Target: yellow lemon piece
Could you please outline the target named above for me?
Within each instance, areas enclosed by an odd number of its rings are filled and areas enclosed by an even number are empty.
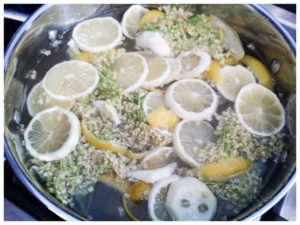
[[[166,109],[165,107],[161,106],[151,113],[149,114],[148,118],[148,122],[152,127],[156,127],[162,129],[170,129],[175,127],[180,120],[180,118],[173,113]]]
[[[273,91],[274,89],[272,80],[270,72],[267,69],[262,62],[251,56],[247,55],[246,55],[239,61],[243,64],[248,67],[254,74],[258,80],[259,83],[264,86]]]
[[[222,82],[221,69],[220,64],[216,61],[212,60],[208,71],[207,74],[206,72],[204,76],[215,82],[216,84],[220,84]]]
[[[140,181],[133,185],[133,186],[130,192],[130,200],[133,201],[137,202],[141,200],[142,200],[142,198],[145,192],[149,191],[150,190],[152,185],[150,183],[146,183],[142,181]]]
[[[72,60],[78,60],[83,61],[89,63],[91,63],[92,59],[91,61],[91,54],[89,52],[83,51],[73,56]]]
[[[240,157],[233,157],[229,158],[226,158],[222,159],[215,163],[204,165],[203,166],[199,168],[202,175],[204,177],[215,180],[224,180],[230,178],[232,178],[232,176],[237,175],[248,170],[252,165],[252,162],[247,159]]]
[[[123,193],[128,193],[130,190],[130,182],[126,180],[127,181],[122,182],[116,181],[113,175],[111,174],[101,174],[99,177],[100,181],[101,181],[109,185],[114,187],[119,190]]]
[[[156,18],[157,18],[161,17],[165,15],[165,13],[159,10],[152,10],[148,11],[139,21],[139,24],[142,25],[144,25],[148,23],[152,20]]]
[[[81,126],[82,132],[88,142],[92,145],[98,148],[98,149],[111,151],[112,152],[116,154],[119,153],[128,156],[129,158],[136,159],[142,159],[146,153],[138,153],[140,154],[134,153],[130,150],[120,147],[113,143],[109,141],[102,141],[100,140],[91,133],[87,128],[83,122],[81,122]]]

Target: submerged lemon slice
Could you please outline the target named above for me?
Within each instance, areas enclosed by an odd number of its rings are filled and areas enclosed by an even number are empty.
[[[264,64],[252,56],[246,55],[239,61],[243,64],[249,68],[254,74],[258,80],[259,83],[264,86],[271,90],[274,90],[271,74],[270,73],[264,65]]]
[[[277,133],[282,129],[285,124],[285,114],[284,109],[279,100],[277,96],[271,91],[263,86],[259,84],[249,84],[241,89],[237,97],[235,105],[235,109],[239,120],[246,129],[251,133],[256,135],[265,136],[269,136],[273,134]]]
[[[116,154],[119,153],[128,156],[129,158],[136,159],[142,159],[146,153],[134,153],[130,150],[123,148],[109,141],[102,141],[100,140],[91,133],[87,128],[83,122],[81,122],[81,126],[82,132],[88,142],[92,145],[98,148],[98,149],[111,151],[112,152]]]
[[[252,166],[252,162],[247,159],[240,157],[232,157],[230,158],[226,158],[222,159],[215,163],[205,165],[195,170],[200,170],[202,176],[209,179],[216,180],[222,180],[229,179],[246,171]]]
[[[151,10],[147,12],[139,21],[140,26],[141,25],[144,25],[150,22],[155,19],[162,17],[166,14],[165,13],[159,10]]]

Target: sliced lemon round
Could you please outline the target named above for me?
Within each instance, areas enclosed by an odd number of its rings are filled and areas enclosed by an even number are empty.
[[[124,14],[123,16],[122,23],[122,29],[125,36],[131,39],[132,39],[136,38],[138,29],[139,29],[140,25],[139,26],[139,21],[149,10],[139,5],[131,5]]]
[[[81,61],[75,60],[71,60],[56,64],[47,72],[42,82],[43,87],[47,94],[54,98],[61,100],[71,100],[88,95],[95,89],[98,83],[99,79],[98,73],[94,66],[88,63]]]
[[[285,114],[284,109],[279,100],[277,96],[271,91],[263,86],[259,84],[249,84],[241,89],[237,97],[235,104],[235,110],[237,114],[239,120],[246,129],[251,133],[256,135],[265,136],[269,136],[277,133],[284,127],[285,123]]]
[[[111,49],[120,44],[122,39],[122,30],[121,26],[118,21],[111,17],[102,17],[100,18],[96,18],[87,20],[80,23],[75,26],[73,30],[72,37],[80,49],[84,51],[91,52],[101,52],[106,50]]]
[[[220,19],[217,17],[213,15],[210,15],[209,17],[209,21],[213,27],[217,29],[221,29],[223,34],[222,36],[223,36],[222,40],[231,52],[232,53],[232,57],[234,58],[236,62],[241,59],[244,55],[245,54],[241,41],[240,41],[238,33],[234,30],[228,25]]]
[[[157,55],[147,52],[141,52],[140,54],[145,57],[148,67],[149,70],[146,78],[143,84],[144,86],[153,87],[157,87],[162,85],[168,76],[170,72],[170,67],[168,62],[163,56]]]
[[[248,171],[253,164],[252,162],[245,158],[239,157],[228,157],[230,158],[225,158],[221,159],[217,162],[209,164],[204,165],[199,168],[195,169],[197,170],[195,171],[200,170],[201,176],[205,178],[210,180],[223,181],[230,179],[247,171]]]
[[[181,62],[179,58],[168,58],[168,60],[170,67],[170,72],[168,76],[164,82],[164,84],[167,84],[173,81],[185,78],[188,78],[184,75],[186,74],[181,73],[182,67],[182,66]]]
[[[217,199],[208,187],[204,183],[193,177],[184,177],[172,183],[170,186],[167,194],[165,206],[169,214],[173,220],[180,221],[207,221],[211,220],[214,216],[216,212],[217,208]]]
[[[215,136],[213,127],[208,123],[204,121],[194,121],[182,120],[176,127],[173,136],[173,140],[174,148],[177,154],[180,159],[188,164],[193,167],[197,167],[202,166],[198,156],[199,152],[209,143],[213,143],[215,140]]]
[[[81,122],[81,129],[83,134],[88,142],[92,145],[98,148],[98,149],[110,151],[116,154],[119,153],[133,159],[141,159],[146,155],[146,151],[145,153],[133,153],[131,150],[127,149],[124,148],[110,141],[102,141],[100,140],[94,135],[90,132],[84,123],[85,122]]]
[[[221,70],[221,78],[222,82],[219,84],[217,84],[217,87],[221,94],[227,99],[231,101],[235,100],[241,88],[251,83],[255,83],[255,78],[251,71],[240,65],[235,65],[237,66],[224,66]]]
[[[148,198],[148,205],[147,210],[148,208],[148,213],[152,220],[156,221],[160,221],[171,220],[171,219],[165,207],[165,202],[168,190],[168,186],[172,183],[179,179],[180,177],[176,175],[173,175],[169,177],[154,184],[150,191]]]
[[[24,133],[25,146],[26,148],[32,156],[40,160],[46,161],[50,161],[62,159],[75,149],[80,137],[80,123],[78,119],[75,114],[67,110],[57,107],[52,107],[36,114],[30,122],[26,129]]]
[[[163,146],[165,147],[159,147],[154,149],[145,156],[141,162],[142,167],[146,169],[155,169],[163,167],[169,163],[176,160],[176,154],[172,147],[167,147]]]
[[[129,52],[121,55],[121,57],[117,59],[115,66],[117,73],[117,78],[116,82],[119,87],[124,89],[125,92],[130,92],[135,90],[141,86],[144,82],[147,76],[149,71],[146,60],[143,56],[137,53],[133,52]]]
[[[74,102],[73,100],[66,100],[64,101],[53,98],[46,93],[43,87],[41,82],[40,82],[34,86],[31,90],[27,98],[27,107],[28,111],[31,116],[35,116],[38,113],[46,109],[56,106],[69,110],[72,106]]]
[[[148,11],[139,21],[139,24],[144,25],[145,25],[150,22],[154,20],[164,16],[165,14],[165,13],[159,10],[152,10]]]
[[[163,167],[155,169],[149,170],[140,170],[132,171],[129,176],[138,180],[141,180],[147,183],[154,183],[160,180],[162,180],[172,175],[174,172],[177,166],[177,163],[175,162],[171,163],[170,163]]]
[[[166,107],[165,101],[164,99],[164,95],[161,93],[152,91],[147,94],[143,102],[143,104],[142,106],[145,114],[147,118],[149,114],[154,111],[161,106]]]
[[[239,61],[243,64],[248,67],[254,74],[258,80],[259,83],[264,86],[272,90],[274,89],[273,84],[272,78],[270,73],[266,67],[265,68],[264,64],[252,56],[246,55]]]
[[[211,58],[209,54],[205,52],[196,52],[189,51],[182,53],[180,56],[180,58],[182,66],[182,74],[183,72],[186,76],[199,75],[208,70],[211,62]]]
[[[216,94],[212,88],[208,84],[201,80],[195,79],[182,79],[170,85],[167,90],[165,96],[165,101],[168,107],[178,116],[183,119],[192,120],[200,120],[204,119],[211,120],[212,116],[216,110],[218,103],[218,98]]]

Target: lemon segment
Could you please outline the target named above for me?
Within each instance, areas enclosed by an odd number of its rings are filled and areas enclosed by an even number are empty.
[[[235,110],[237,114],[238,118],[240,122],[250,133],[261,136],[269,136],[278,133],[284,127],[285,123],[285,112],[283,107],[280,101],[276,95],[272,91],[265,87],[259,84],[249,84],[241,89],[237,97],[235,104]]]
[[[149,124],[153,127],[156,127],[162,129],[171,129],[175,127],[180,120],[180,118],[173,113],[166,109],[165,107],[161,106],[151,113],[149,115],[147,119]]]
[[[214,83],[219,84],[222,82],[221,72],[221,68],[218,62],[214,60],[212,60],[210,64],[209,71],[208,69],[207,73],[203,76],[206,77],[213,81]]]
[[[239,157],[232,157],[230,158],[226,158],[222,159],[215,163],[213,163],[201,166],[198,170],[200,170],[202,176],[209,179],[216,180],[224,180],[229,179],[235,176],[247,171],[253,164],[251,161],[245,158]]]
[[[88,142],[92,145],[98,148],[98,149],[111,151],[112,152],[116,154],[119,153],[128,156],[129,158],[136,159],[141,159],[143,158],[145,154],[142,153],[138,154],[132,152],[131,150],[125,149],[116,145],[115,144],[108,141],[101,141],[90,132],[89,131],[83,122],[81,122],[81,126],[82,132]]]
[[[144,25],[150,22],[155,19],[162,17],[166,14],[165,13],[159,10],[151,10],[147,12],[139,21],[140,26],[141,25]]]
[[[239,61],[246,66],[253,72],[257,79],[260,84],[264,86],[273,91],[274,90],[272,78],[270,73],[264,65],[264,64],[260,62],[260,61],[253,57],[248,55],[246,55]]]
[[[81,52],[77,54],[72,57],[72,60],[76,60],[83,61],[89,63],[91,63],[92,62],[91,55],[90,53],[85,51],[81,51]]]
[[[136,202],[138,202],[143,199],[142,198],[145,192],[149,191],[150,190],[152,185],[150,183],[146,183],[142,181],[140,181],[133,185],[133,186],[130,192],[130,200]]]

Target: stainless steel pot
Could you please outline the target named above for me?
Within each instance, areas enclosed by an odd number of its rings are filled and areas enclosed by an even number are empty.
[[[4,65],[5,75],[5,88],[4,92],[5,100],[5,110],[4,138],[5,156],[19,178],[29,191],[52,211],[64,219],[69,220],[87,220],[83,210],[73,210],[60,203],[43,188],[30,174],[26,166],[28,156],[22,142],[22,126],[28,124],[30,118],[25,105],[26,97],[32,86],[41,80],[48,69],[58,62],[70,58],[66,52],[68,42],[70,38],[70,31],[77,22],[96,16],[112,16],[120,21],[123,13],[130,5],[44,5],[25,21],[11,41],[5,53],[5,61]],[[282,198],[295,182],[296,164],[296,142],[295,138],[296,108],[295,104],[296,88],[296,68],[295,59],[296,49],[295,42],[277,21],[259,5],[192,5],[192,11],[212,13],[228,22],[241,36],[249,51],[257,54],[271,70],[275,79],[278,83],[276,91],[282,93],[281,99],[286,106],[287,114],[287,128],[289,135],[288,153],[281,156],[286,160],[273,165],[265,180],[266,182],[257,200],[231,220],[252,220],[261,215],[269,209]],[[98,200],[99,202],[91,203],[91,207],[87,213],[93,213],[97,215],[94,219],[103,220],[118,220],[127,219],[112,211],[119,209],[119,199],[115,201],[110,196],[117,194],[108,192],[110,190],[104,190],[105,195],[94,194],[93,201]],[[158,5],[149,5],[150,8]]]

